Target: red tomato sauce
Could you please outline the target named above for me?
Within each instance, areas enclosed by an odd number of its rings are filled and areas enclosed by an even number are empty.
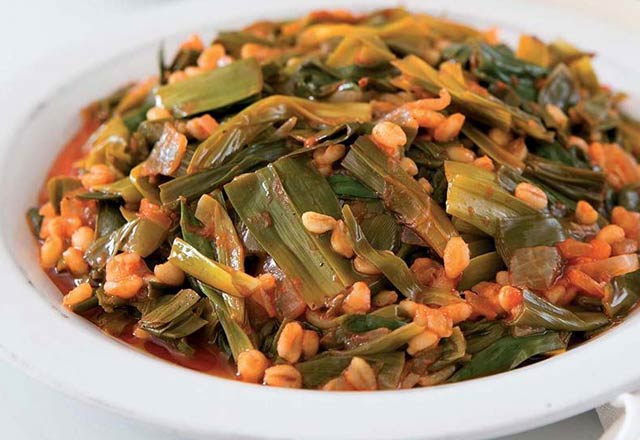
[[[219,350],[215,346],[209,345],[205,347],[196,347],[194,355],[189,357],[176,353],[170,351],[166,348],[152,341],[145,341],[140,339],[133,335],[133,326],[129,326],[118,338],[135,348],[159,358],[193,370],[221,377],[232,379],[235,377],[235,369],[224,353]]]
[[[197,347],[194,355],[189,357],[173,352],[162,346],[151,341],[145,341],[133,336],[133,326],[129,326],[119,337],[119,339],[136,349],[142,350],[156,357],[193,370],[221,377],[233,379],[235,375],[235,368],[225,354],[210,344],[201,347]],[[47,180],[52,177],[61,175],[72,176],[77,175],[77,170],[73,165],[84,156],[83,147],[91,136],[100,125],[100,121],[89,117],[84,117],[83,125],[79,129],[62,149],[54,161],[47,175]],[[47,271],[48,276],[60,291],[64,295],[74,288],[74,279],[67,273],[58,273],[53,269]],[[45,181],[39,195],[40,206],[49,200]]]
[[[73,167],[74,163],[81,159],[84,156],[83,147],[93,133],[100,125],[100,121],[90,117],[83,117],[83,123],[81,127],[65,145],[56,158],[49,171],[47,177],[39,195],[39,204],[47,202],[48,196],[46,183],[51,177],[63,175],[68,176],[73,176],[77,175],[77,170]]]

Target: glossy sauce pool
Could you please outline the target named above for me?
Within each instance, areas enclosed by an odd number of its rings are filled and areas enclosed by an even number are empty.
[[[133,335],[133,325],[129,325],[117,338],[132,347],[160,359],[200,372],[230,379],[235,378],[235,368],[226,355],[214,346],[210,345],[195,347],[195,354],[189,357],[170,351],[164,347],[151,341],[145,341]],[[83,124],[62,149],[54,161],[47,176],[47,180],[52,177],[61,175],[72,176],[78,175],[74,164],[84,156],[83,147],[93,132],[100,126],[100,122],[93,118],[83,116]],[[57,273],[54,269],[46,271],[49,277],[63,295],[67,293],[74,287],[73,277],[65,273]],[[38,201],[40,205],[48,201],[48,195],[45,182],[40,192]],[[90,312],[85,316],[89,319]]]

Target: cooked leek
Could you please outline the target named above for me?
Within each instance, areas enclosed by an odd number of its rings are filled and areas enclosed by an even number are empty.
[[[163,86],[156,91],[156,105],[170,110],[175,117],[180,118],[224,107],[254,96],[261,92],[263,85],[262,72],[258,63],[253,57],[245,60],[239,60],[231,64],[196,76],[177,83]]]
[[[458,285],[459,289],[464,290],[469,289],[473,286],[482,281],[490,281],[494,279],[497,272],[501,270],[504,267],[503,262],[500,256],[497,252],[490,252],[476,256],[470,260],[470,264],[464,272],[462,277]]]
[[[429,196],[424,189],[401,168],[398,163],[392,163],[372,141],[364,137],[359,137],[341,164],[360,180],[377,193],[383,200],[387,208],[398,216],[400,221],[415,232],[431,247],[440,255],[444,252],[444,248],[451,237],[456,236],[457,232],[443,211]]]
[[[603,303],[606,314],[611,318],[619,318],[627,314],[637,303],[640,298],[640,292],[637,287],[640,286],[640,271],[635,271],[624,275],[616,277],[605,287],[605,297]]]
[[[340,375],[347,367],[354,356],[333,355],[321,357],[297,364],[296,367],[301,373],[305,387],[312,388],[316,388],[325,384],[330,380]],[[374,368],[378,370],[377,377],[377,381],[380,389],[393,389],[397,388],[405,361],[403,353],[385,353],[383,354],[360,356],[365,360]]]
[[[239,238],[231,220],[226,210],[219,201],[208,195],[203,195],[198,202],[195,213],[195,217],[202,223],[204,228],[215,236],[215,242],[217,261],[239,271],[244,271],[244,248]],[[223,296],[231,313],[233,319],[242,324],[245,320],[245,309],[244,300],[225,294]]]
[[[316,127],[334,125],[352,121],[366,122],[371,120],[371,112],[370,105],[365,103],[325,103],[287,96],[274,95],[263,99],[251,105],[236,115],[224,122],[209,138],[199,145],[189,165],[189,172],[193,173],[219,164],[227,157],[245,147],[263,131],[268,124],[286,120],[293,116],[303,118]]]
[[[179,238],[175,238],[169,260],[186,273],[207,284],[233,296],[240,297],[245,297],[250,295],[261,288],[259,280],[245,273],[207,258],[192,246]]]
[[[507,219],[536,214],[536,210],[510,194],[504,190],[496,183],[494,174],[471,165],[446,161],[445,166],[445,171],[449,185],[447,195],[447,212],[453,216],[462,219],[488,234],[495,237],[498,232],[500,222]]]
[[[556,306],[528,290],[524,290],[523,294],[524,300],[523,304],[513,319],[508,322],[509,325],[516,326],[520,326],[539,327],[550,330],[565,331],[588,331],[596,329],[605,325],[609,322],[606,316],[602,313],[588,312],[572,312],[562,307]]]
[[[325,300],[336,295],[359,278],[352,269],[350,262],[342,258],[331,249],[328,236],[312,234],[303,227],[301,217],[304,212],[311,211],[327,214],[335,218],[341,217],[338,202],[325,179],[315,171],[303,156],[283,159],[254,173],[242,175],[225,186],[225,191],[235,209],[261,246],[272,256],[279,266],[289,277],[299,280],[299,292],[310,306],[315,308],[323,304]]]
[[[471,361],[458,370],[449,380],[449,382],[456,382],[503,372],[513,369],[533,356],[566,348],[567,342],[566,336],[561,333],[549,331],[543,334],[523,337],[504,337],[473,356]]]
[[[414,298],[423,290],[413,274],[402,259],[391,253],[380,251],[373,248],[364,235],[361,228],[357,223],[348,205],[344,205],[342,212],[344,219],[346,225],[356,253],[370,262],[380,270],[391,282],[396,288],[406,296],[410,298]]]
[[[154,76],[134,82],[89,105],[82,113],[84,124],[51,168],[41,203],[27,211],[27,221],[39,244],[39,261],[56,283],[75,286],[63,303],[110,333],[149,349],[159,343],[177,363],[204,370],[234,372],[240,380],[281,386],[285,371],[288,386],[317,389],[359,389],[348,367],[355,357],[362,357],[372,369],[363,388],[390,389],[431,386],[502,372],[564,352],[620,323],[640,302],[639,216],[640,208],[640,123],[624,113],[623,94],[599,82],[591,55],[561,40],[548,44],[531,35],[523,35],[516,50],[499,41],[495,30],[486,31],[438,17],[393,8],[361,14],[340,10],[317,11],[290,21],[260,21],[240,30],[225,31],[206,44],[195,34],[183,42],[171,60],[159,49]],[[221,365],[226,357],[237,365]]]

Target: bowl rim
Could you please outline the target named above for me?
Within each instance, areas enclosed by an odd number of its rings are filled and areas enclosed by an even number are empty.
[[[120,342],[107,338],[83,319],[50,302],[33,284],[43,285],[43,278],[24,270],[14,258],[7,229],[2,227],[2,244],[0,248],[0,280],[10,294],[0,295],[0,307],[14,312],[0,322],[0,355],[30,375],[73,397],[128,417],[186,434],[247,437],[370,438],[425,438],[470,438],[510,433],[552,422],[604,403],[620,392],[640,386],[640,372],[635,371],[633,360],[639,358],[628,350],[638,345],[635,335],[640,322],[638,314],[600,337],[563,355],[510,372],[462,383],[426,389],[383,391],[372,393],[326,393],[304,390],[286,390],[254,386],[197,373],[156,359],[134,350],[123,350]],[[69,66],[61,72],[60,87],[54,83],[29,96],[19,121],[11,126],[12,136],[0,146],[2,171],[8,168],[9,146],[19,144],[19,135],[33,117],[46,109],[38,104],[54,102],[74,81],[68,79],[73,67]],[[312,9],[312,2],[301,2],[293,8],[286,1],[276,0],[267,7],[272,16],[292,16],[298,11]],[[159,18],[169,11],[185,16],[204,9],[202,4],[188,3],[151,13]],[[81,77],[120,57],[140,49],[136,43],[132,49],[98,63],[84,63]],[[33,320],[48,323],[45,335],[28,325]],[[234,5],[235,17],[252,2],[238,0]],[[606,359],[606,365],[615,365],[615,374],[602,373],[604,364],[592,359]],[[161,383],[163,393],[181,404],[168,406],[157,389]],[[354,9],[371,9],[386,2],[368,2],[365,6],[352,5]],[[563,19],[545,10],[547,25]],[[367,431],[352,422],[367,415]],[[3,171],[0,192],[4,200],[8,186]],[[416,1],[406,1],[407,7],[413,10],[425,9]],[[437,1],[427,9],[450,8],[446,3]],[[392,418],[404,416],[401,433]],[[8,224],[9,210],[2,210],[2,226]],[[469,7],[475,3],[464,0],[454,8]],[[334,422],[317,425],[317,415]],[[510,19],[504,12],[495,22]],[[106,374],[114,365],[116,374]],[[103,373],[97,382],[94,372]],[[492,397],[492,405],[484,403]],[[182,18],[186,30],[188,21]],[[247,414],[252,423],[246,423]]]

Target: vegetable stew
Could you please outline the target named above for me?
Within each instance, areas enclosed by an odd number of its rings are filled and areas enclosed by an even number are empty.
[[[625,319],[640,299],[639,241],[640,237],[640,124],[619,108],[625,96],[600,82],[591,62],[593,55],[560,40],[548,44],[524,34],[514,50],[501,42],[496,29],[480,30],[442,18],[388,8],[361,15],[342,10],[313,12],[299,19],[279,22],[259,21],[241,30],[221,32],[210,45],[192,34],[169,61],[161,50],[156,74],[126,86],[82,109],[83,125],[54,163],[39,204],[26,214],[39,246],[41,264],[64,294],[62,304],[129,344],[196,370],[269,386],[339,391],[400,389],[434,386],[503,372],[566,352]]]

